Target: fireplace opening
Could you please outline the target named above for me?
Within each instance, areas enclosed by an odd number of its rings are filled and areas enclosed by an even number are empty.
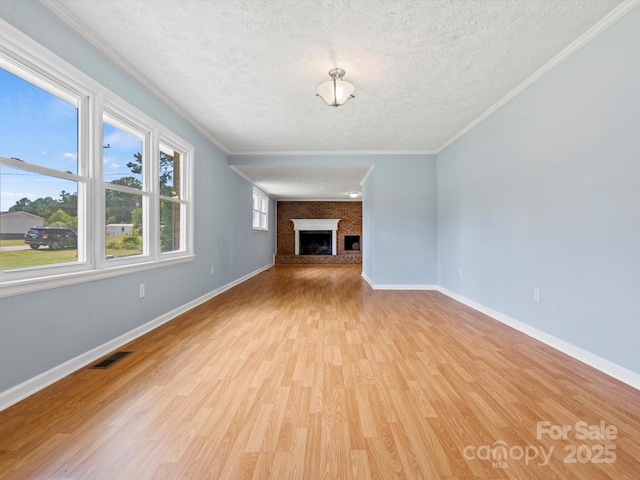
[[[345,251],[360,251],[360,236],[358,235],[345,235],[344,238],[344,247]]]
[[[300,244],[299,255],[332,255],[332,231],[328,230],[314,231],[299,231]]]

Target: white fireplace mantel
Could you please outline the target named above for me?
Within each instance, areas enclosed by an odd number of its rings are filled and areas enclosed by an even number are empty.
[[[342,219],[291,219],[294,225],[295,237],[295,255],[299,255],[300,239],[299,231],[315,231],[332,230],[332,255],[337,255],[337,234],[338,222]]]

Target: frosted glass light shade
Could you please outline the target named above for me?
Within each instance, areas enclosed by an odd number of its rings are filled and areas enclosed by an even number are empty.
[[[344,74],[344,70],[338,69],[334,69],[329,72],[329,74],[333,79],[320,85],[317,90],[317,96],[321,97],[327,105],[337,107],[345,104],[349,99],[354,98],[354,89],[353,85],[340,79]]]

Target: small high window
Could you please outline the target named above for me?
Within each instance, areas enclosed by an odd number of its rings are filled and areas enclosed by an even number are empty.
[[[252,225],[254,230],[261,230],[268,231],[268,198],[266,194],[254,186],[253,193],[253,210]]]

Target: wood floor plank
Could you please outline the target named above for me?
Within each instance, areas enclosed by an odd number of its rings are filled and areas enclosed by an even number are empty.
[[[377,291],[368,287],[357,266],[283,267],[269,269],[121,348],[133,353],[106,370],[81,370],[0,413],[0,480],[20,480],[56,478],[91,479],[343,479],[637,479],[640,468],[640,392],[435,291]],[[577,438],[579,422],[596,429],[603,423],[616,429],[615,438]],[[569,430],[564,439],[538,432],[538,422]],[[606,463],[600,453],[606,446],[609,453]],[[550,452],[545,464],[540,452]]]

